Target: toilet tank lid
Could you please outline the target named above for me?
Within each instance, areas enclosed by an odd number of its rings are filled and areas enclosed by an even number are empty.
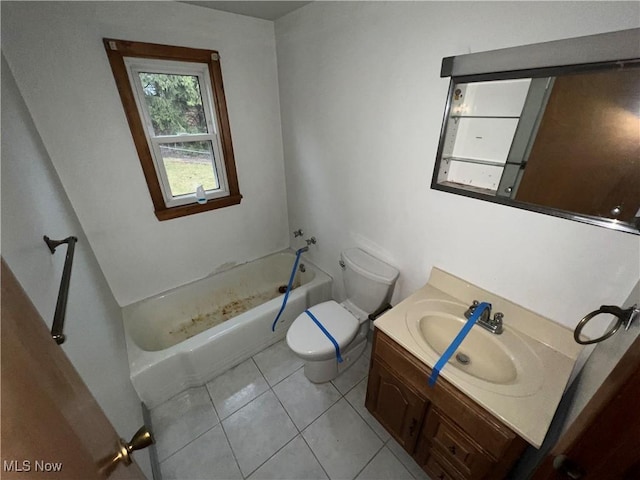
[[[353,270],[369,279],[390,285],[394,283],[399,274],[398,270],[392,266],[378,259],[358,248],[352,248],[341,252],[342,260]]]

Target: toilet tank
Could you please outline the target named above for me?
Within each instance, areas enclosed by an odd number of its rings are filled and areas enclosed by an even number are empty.
[[[374,312],[385,303],[390,301],[394,285],[399,273],[397,269],[357,248],[351,248],[341,253],[341,258],[344,264],[343,275],[347,299],[369,315]]]

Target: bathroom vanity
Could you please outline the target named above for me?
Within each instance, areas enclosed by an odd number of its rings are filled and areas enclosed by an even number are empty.
[[[526,442],[510,429],[444,379],[439,379],[435,388],[428,387],[427,380],[432,370],[379,330],[375,330],[366,402],[366,407],[389,432],[415,459],[433,479],[460,479],[503,478],[526,446]]]
[[[409,297],[376,321],[366,400],[366,407],[374,416],[433,479],[499,479],[505,477],[528,444],[540,448],[581,348],[573,343],[571,331],[515,304],[435,268],[427,285]],[[495,335],[475,325],[456,352],[465,354],[466,364],[457,363],[454,357],[442,370],[434,388],[427,383],[435,363],[465,322],[463,305],[470,305],[474,299],[491,302],[495,310],[504,313],[504,334]]]

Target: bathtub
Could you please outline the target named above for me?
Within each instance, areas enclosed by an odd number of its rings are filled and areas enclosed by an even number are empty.
[[[189,387],[202,385],[216,376],[285,337],[288,328],[296,317],[308,307],[331,298],[331,277],[301,258],[305,271],[298,270],[286,307],[273,333],[271,326],[284,298],[278,290],[287,285],[296,256],[288,250],[264,257],[130,305],[122,309],[131,381],[141,400],[151,409]]]

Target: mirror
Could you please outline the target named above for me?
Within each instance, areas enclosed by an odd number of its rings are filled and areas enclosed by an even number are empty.
[[[545,68],[534,71],[452,77],[433,179],[432,188],[638,234],[640,225],[640,62],[634,60],[580,66]]]

